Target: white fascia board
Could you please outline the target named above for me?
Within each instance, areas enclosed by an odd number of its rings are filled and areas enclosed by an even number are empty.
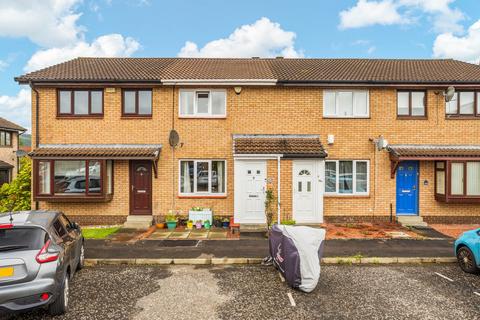
[[[250,160],[276,159],[284,157],[283,156],[283,154],[235,154],[233,155],[234,159],[239,160],[245,159],[245,160],[249,159]]]
[[[160,82],[164,85],[190,85],[194,86],[203,85],[228,85],[230,86],[235,85],[242,86],[240,85],[257,86],[275,86],[277,83],[277,79],[187,79],[189,80],[183,79],[173,79],[171,80],[163,80]]]

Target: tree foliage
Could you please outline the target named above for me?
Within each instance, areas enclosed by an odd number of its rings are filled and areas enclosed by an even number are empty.
[[[20,162],[21,168],[17,176],[11,183],[5,184],[0,188],[0,212],[30,210],[31,206],[31,160],[26,157],[23,157]]]

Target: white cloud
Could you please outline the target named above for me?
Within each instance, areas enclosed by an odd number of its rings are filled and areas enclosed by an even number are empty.
[[[340,12],[340,29],[358,28],[375,25],[394,25],[411,24],[419,20],[418,14],[426,14],[428,19],[433,25],[433,32],[448,32],[457,33],[463,31],[463,27],[459,22],[465,19],[464,14],[457,8],[452,8],[451,5],[455,0],[380,0],[376,1],[368,0],[358,0],[355,6]]]
[[[82,32],[84,28],[77,25],[77,21],[82,14],[75,12],[76,5],[83,0],[16,0],[14,1],[0,1],[0,36],[13,37],[26,37],[36,44],[44,47],[59,46],[66,45],[81,40]]]
[[[6,68],[7,68],[9,64],[7,62],[0,60],[0,71],[2,71]]]
[[[179,52],[178,56],[183,57],[251,57],[255,56],[268,57],[282,56],[291,58],[296,57],[302,57],[303,53],[295,48],[294,44],[296,36],[294,32],[283,30],[279,24],[271,21],[264,17],[249,25],[244,25],[236,29],[226,38],[211,41],[201,48],[194,42],[187,41],[184,46]]]
[[[140,48],[140,44],[135,39],[128,37],[124,37],[119,34],[110,34],[108,35],[100,36],[90,44],[86,42],[82,41],[70,46],[59,48],[54,48],[37,51],[30,59],[24,69],[25,71],[30,72],[81,56],[84,57],[126,57],[130,56]]]
[[[383,25],[404,24],[409,22],[409,20],[403,17],[398,11],[398,5],[394,2],[390,0],[375,1],[359,0],[355,6],[340,12],[340,29],[359,28],[378,24]]]
[[[459,22],[465,19],[464,13],[457,8],[451,8],[450,5],[456,0],[400,0],[399,4],[403,6],[416,8],[432,16],[433,28],[434,32],[450,32],[455,33],[463,31],[463,27]]]
[[[470,26],[466,34],[462,36],[456,36],[451,33],[445,33],[438,35],[434,42],[433,51],[434,57],[443,58],[451,58],[476,63],[480,62],[480,20],[479,20]]]
[[[31,116],[31,97],[30,90],[26,88],[22,88],[16,96],[0,95],[0,116],[5,118],[26,128],[29,129],[31,128],[30,118]]]

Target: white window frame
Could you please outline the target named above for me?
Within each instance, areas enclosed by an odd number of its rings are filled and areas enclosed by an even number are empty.
[[[368,196],[370,189],[370,160],[366,160],[360,159],[356,160],[346,159],[341,159],[337,160],[325,160],[325,163],[330,162],[335,162],[336,180],[335,185],[337,190],[334,192],[329,192],[325,190],[325,195],[348,196]],[[352,181],[353,191],[352,193],[339,193],[339,161],[352,161],[353,163]],[[356,184],[357,174],[356,170],[357,166],[357,162],[367,162],[367,188],[366,192],[356,192]],[[325,174],[324,180],[325,182],[325,188],[326,186],[326,172]]]
[[[323,90],[323,117],[326,118],[370,118],[369,94],[369,90],[359,90],[361,89],[352,90],[344,89],[346,90],[338,89],[340,90],[329,89],[327,90]],[[338,105],[339,97],[338,93],[342,92],[352,93],[353,100],[352,105],[353,111],[355,111],[355,101],[354,97],[355,93],[366,93],[367,102],[367,111],[366,115],[356,115],[354,114],[350,116],[340,115],[339,112],[340,109]],[[335,93],[335,115],[326,114],[326,93]]]
[[[226,118],[227,114],[227,89],[180,89],[179,92],[179,100],[178,98],[179,104],[178,113],[180,118]],[[224,114],[212,114],[212,92],[223,92],[225,97],[225,110]],[[193,102],[193,114],[181,114],[182,108],[182,101],[181,96],[183,92],[192,92],[194,97]],[[197,103],[197,92],[208,92],[209,96],[208,113],[199,113]]]
[[[226,196],[227,192],[227,160],[223,159],[180,159],[178,165],[179,171],[178,188],[178,192],[180,196]],[[212,161],[224,161],[224,167],[225,171],[224,173],[225,177],[224,182],[224,193],[211,193],[212,181]],[[194,193],[185,193],[181,191],[182,173],[182,162],[194,162],[194,177],[193,181],[194,187]],[[208,181],[208,190],[210,191],[205,192],[197,191],[197,162],[208,162],[208,170],[209,174]]]

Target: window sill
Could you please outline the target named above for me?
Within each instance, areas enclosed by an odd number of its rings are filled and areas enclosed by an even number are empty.
[[[360,195],[348,194],[343,195],[341,194],[330,194],[324,193],[324,198],[361,198],[368,198],[372,197],[368,194],[358,194]]]
[[[220,120],[225,119],[227,118],[225,114],[225,116],[187,116],[181,115],[180,114],[179,119],[207,119]]]
[[[209,199],[226,199],[227,197],[227,195],[178,195],[178,198],[181,199],[204,199],[202,198]]]
[[[446,115],[445,119],[448,120],[480,120],[480,116],[464,115]]]
[[[57,115],[56,118],[59,119],[86,119],[84,118],[93,119],[103,119],[104,117],[104,115]]]
[[[104,202],[108,202],[112,200],[113,196],[113,194],[109,194],[111,195],[99,196],[45,196],[41,195],[33,197],[35,201],[58,202],[71,202],[69,203],[78,202],[82,203],[85,202],[93,203],[95,202],[99,203]]]
[[[125,115],[125,114],[121,116],[121,119],[151,119],[152,117],[152,115]]]
[[[450,196],[446,197],[442,195],[435,195],[435,200],[436,200],[440,202],[455,204],[476,204],[480,203],[480,197],[452,197]]]
[[[347,117],[327,116],[323,116],[324,119],[351,119],[366,120],[372,118],[369,116],[357,116]]]
[[[428,120],[428,117],[424,116],[398,116],[398,114],[396,120]]]

